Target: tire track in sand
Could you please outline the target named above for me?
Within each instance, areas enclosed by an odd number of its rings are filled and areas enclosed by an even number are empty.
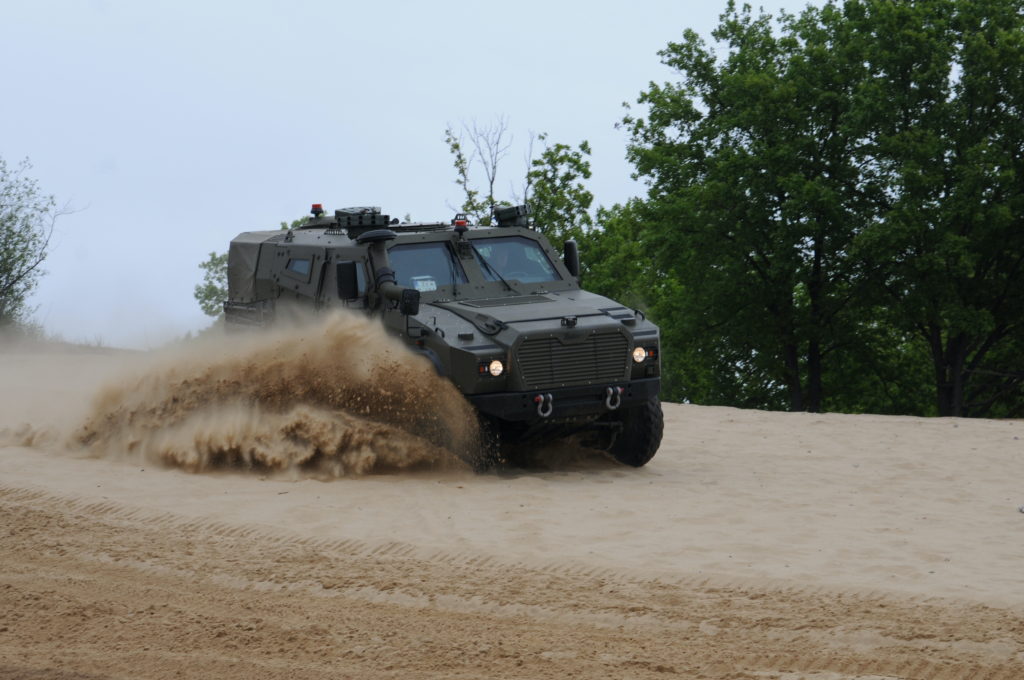
[[[414,677],[436,662],[455,678],[464,665],[494,676],[564,677],[569,672],[658,677],[668,674],[709,678],[804,677],[1016,680],[1024,675],[1024,627],[1021,612],[938,598],[902,598],[891,594],[685,575],[668,579],[577,564],[530,565],[466,551],[426,549],[397,542],[310,539],[267,528],[156,512],[107,500],[61,497],[36,489],[0,487],[0,510],[5,518],[0,595],[0,647],[18,652],[22,670],[55,651],[30,637],[33,629],[52,630],[47,611],[96,609],[89,593],[106,592],[103,608],[134,608],[158,601],[169,591],[195,593],[174,615],[210,633],[190,642],[208,658],[230,657],[228,644],[242,645],[235,630],[220,637],[204,621],[226,622],[251,609],[265,612],[264,620],[288,620],[292,610],[317,612],[327,632],[305,631],[329,650],[328,661],[310,662],[282,630],[283,644],[255,655],[246,673],[306,669],[292,677],[331,677],[350,662],[361,677],[390,677],[376,665],[387,656],[393,669]],[[100,635],[75,649],[97,649],[93,665],[77,666],[75,672],[128,672],[146,678],[146,665],[116,651],[125,641]],[[420,652],[392,656],[372,635],[386,618],[391,632]],[[345,624],[350,614],[361,621],[350,646],[326,640],[333,628]],[[173,645],[161,637],[161,629],[139,631],[138,644],[169,655]],[[491,635],[504,647],[476,654],[474,645]],[[12,663],[10,652],[0,652],[0,669]],[[292,653],[298,665],[281,664]]]

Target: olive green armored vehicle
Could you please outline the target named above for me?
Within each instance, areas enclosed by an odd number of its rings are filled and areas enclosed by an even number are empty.
[[[481,450],[468,457],[478,470],[507,460],[517,448],[581,432],[583,443],[605,450],[619,462],[639,468],[654,456],[662,438],[659,329],[640,312],[581,289],[579,256],[575,241],[566,241],[561,257],[542,234],[531,228],[527,206],[496,208],[493,226],[472,226],[462,214],[449,222],[411,223],[391,219],[377,208],[347,208],[328,216],[318,203],[304,225],[294,229],[242,233],[230,243],[228,263],[229,298],[224,304],[227,327],[266,325],[284,319],[287,307],[298,305],[317,310],[348,308],[376,317],[413,352],[429,360],[439,374],[452,382],[478,411],[484,435]]]

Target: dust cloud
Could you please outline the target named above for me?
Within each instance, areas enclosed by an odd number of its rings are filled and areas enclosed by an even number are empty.
[[[462,466],[458,459],[470,456],[479,442],[474,410],[449,382],[437,376],[429,362],[413,355],[375,321],[350,314],[336,314],[320,322],[286,330],[238,333],[198,340],[156,355],[145,370],[101,389],[84,421],[70,436],[71,445],[85,448],[90,455],[162,462],[196,472],[219,469],[249,469],[268,472],[287,471],[313,477],[333,477],[409,468]]]

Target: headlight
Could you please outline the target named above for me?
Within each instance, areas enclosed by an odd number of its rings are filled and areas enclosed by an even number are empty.
[[[647,351],[642,347],[636,347],[632,353],[632,357],[635,363],[639,363],[643,362],[647,357]]]
[[[498,377],[503,373],[504,367],[500,360],[494,360],[489,363],[488,368],[488,372],[494,377]]]

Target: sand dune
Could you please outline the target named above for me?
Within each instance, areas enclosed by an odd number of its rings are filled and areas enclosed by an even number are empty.
[[[0,555],[0,678],[185,677],[531,677],[880,678],[1024,678],[1024,422],[773,413],[666,404],[666,441],[649,466],[633,471],[565,443],[542,453],[547,466],[476,476],[449,456],[430,454],[410,465],[344,466],[327,475],[314,466],[180,465],[127,438],[110,439],[118,455],[82,443],[81,426],[97,418],[96,393],[105,384],[140,395],[132,376],[153,375],[154,357],[29,351],[0,351],[0,430],[0,508],[4,551]]]

